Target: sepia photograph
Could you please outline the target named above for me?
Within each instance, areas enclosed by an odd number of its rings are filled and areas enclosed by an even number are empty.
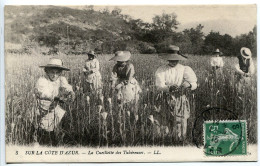
[[[5,106],[5,129],[6,163],[41,162],[177,162],[200,161],[257,161],[258,142],[257,131],[258,124],[257,111],[257,5],[232,5],[117,5],[113,6],[97,5],[66,6],[44,5],[5,5],[4,12]]]

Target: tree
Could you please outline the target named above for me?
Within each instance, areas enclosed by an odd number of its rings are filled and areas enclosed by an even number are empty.
[[[172,32],[172,31],[177,29],[177,27],[179,24],[179,22],[177,20],[177,16],[174,12],[169,14],[163,13],[161,16],[157,15],[153,18],[153,25],[155,30],[169,31]]]
[[[109,15],[110,13],[109,9],[107,8],[109,7],[106,7],[100,12],[105,15]]]
[[[122,10],[120,8],[116,7],[112,10],[111,14],[114,16],[119,16],[120,15]]]
[[[234,55],[238,55],[241,48],[242,47],[246,47],[250,49],[251,49],[251,50],[253,54],[253,56],[256,56],[257,54],[257,42],[256,38],[257,34],[256,30],[256,26],[255,26],[252,31],[251,31],[247,34],[243,34],[239,36],[235,37],[234,41],[233,48]]]
[[[147,39],[149,39],[150,40],[146,42],[157,43],[159,43],[167,41],[171,41],[171,37],[177,28],[177,27],[179,24],[179,22],[177,20],[177,15],[174,13],[172,13],[168,14],[164,13],[161,15],[157,15],[153,18],[153,22],[151,28],[151,30],[145,35]]]
[[[218,48],[224,55],[229,56],[233,54],[233,42],[234,44],[233,38],[229,35],[228,34],[222,35],[218,32],[215,32],[211,31],[205,38],[203,49],[203,52],[206,54],[212,54],[213,51]]]
[[[184,35],[188,36],[190,40],[191,44],[191,52],[189,53],[197,54],[201,54],[202,52],[202,47],[204,43],[204,32],[203,34],[202,29],[205,27],[200,24],[199,23],[196,28],[186,29],[183,31]]]

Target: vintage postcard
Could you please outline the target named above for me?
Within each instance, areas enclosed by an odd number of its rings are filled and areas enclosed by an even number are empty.
[[[4,33],[5,55],[5,123],[6,163],[72,162],[178,162],[201,161],[257,161],[258,148],[257,127],[258,122],[257,113],[257,5],[186,5],[100,6],[87,5],[83,6],[5,6],[4,10],[5,29]]]

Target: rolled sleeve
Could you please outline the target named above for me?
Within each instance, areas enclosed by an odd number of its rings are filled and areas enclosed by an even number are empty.
[[[255,67],[253,63],[253,60],[251,58],[250,62],[251,60],[249,69],[248,73],[252,75],[253,74],[255,73]]]
[[[240,74],[244,74],[244,73],[240,68],[239,64],[236,64],[235,67],[236,72]]]
[[[185,66],[183,78],[184,78],[184,81],[188,81],[186,82],[190,83],[191,87],[191,90],[195,90],[197,87],[197,78],[195,73],[189,66]]]

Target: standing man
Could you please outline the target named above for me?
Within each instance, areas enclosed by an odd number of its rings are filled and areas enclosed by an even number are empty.
[[[161,58],[168,61],[169,63],[158,68],[155,74],[156,84],[157,90],[161,91],[164,97],[163,97],[166,109],[164,110],[169,110],[171,116],[166,115],[166,120],[172,120],[172,115],[175,119],[175,125],[172,126],[173,131],[176,132],[177,130],[177,135],[179,140],[185,140],[186,136],[187,128],[187,121],[190,116],[190,106],[189,101],[186,96],[189,91],[187,90],[195,90],[197,87],[197,78],[195,72],[188,66],[184,66],[178,62],[181,61],[187,60],[187,57],[183,56],[179,51],[179,47],[174,45],[170,45],[167,50],[160,54]]]
[[[215,53],[214,51],[213,53],[213,57],[211,58],[211,62],[212,72],[214,76],[214,78],[218,79],[219,77],[223,75],[223,73],[222,69],[224,65],[223,58],[219,56],[222,55],[222,51],[221,53],[219,49],[216,49]]]
[[[238,57],[239,62],[236,66],[235,64],[236,73],[237,83],[237,87],[238,93],[242,93],[243,89],[247,88],[245,87],[250,87],[251,83],[251,76],[255,73],[255,69],[252,58],[252,54],[249,48],[243,47],[242,47],[240,51],[240,55]]]

